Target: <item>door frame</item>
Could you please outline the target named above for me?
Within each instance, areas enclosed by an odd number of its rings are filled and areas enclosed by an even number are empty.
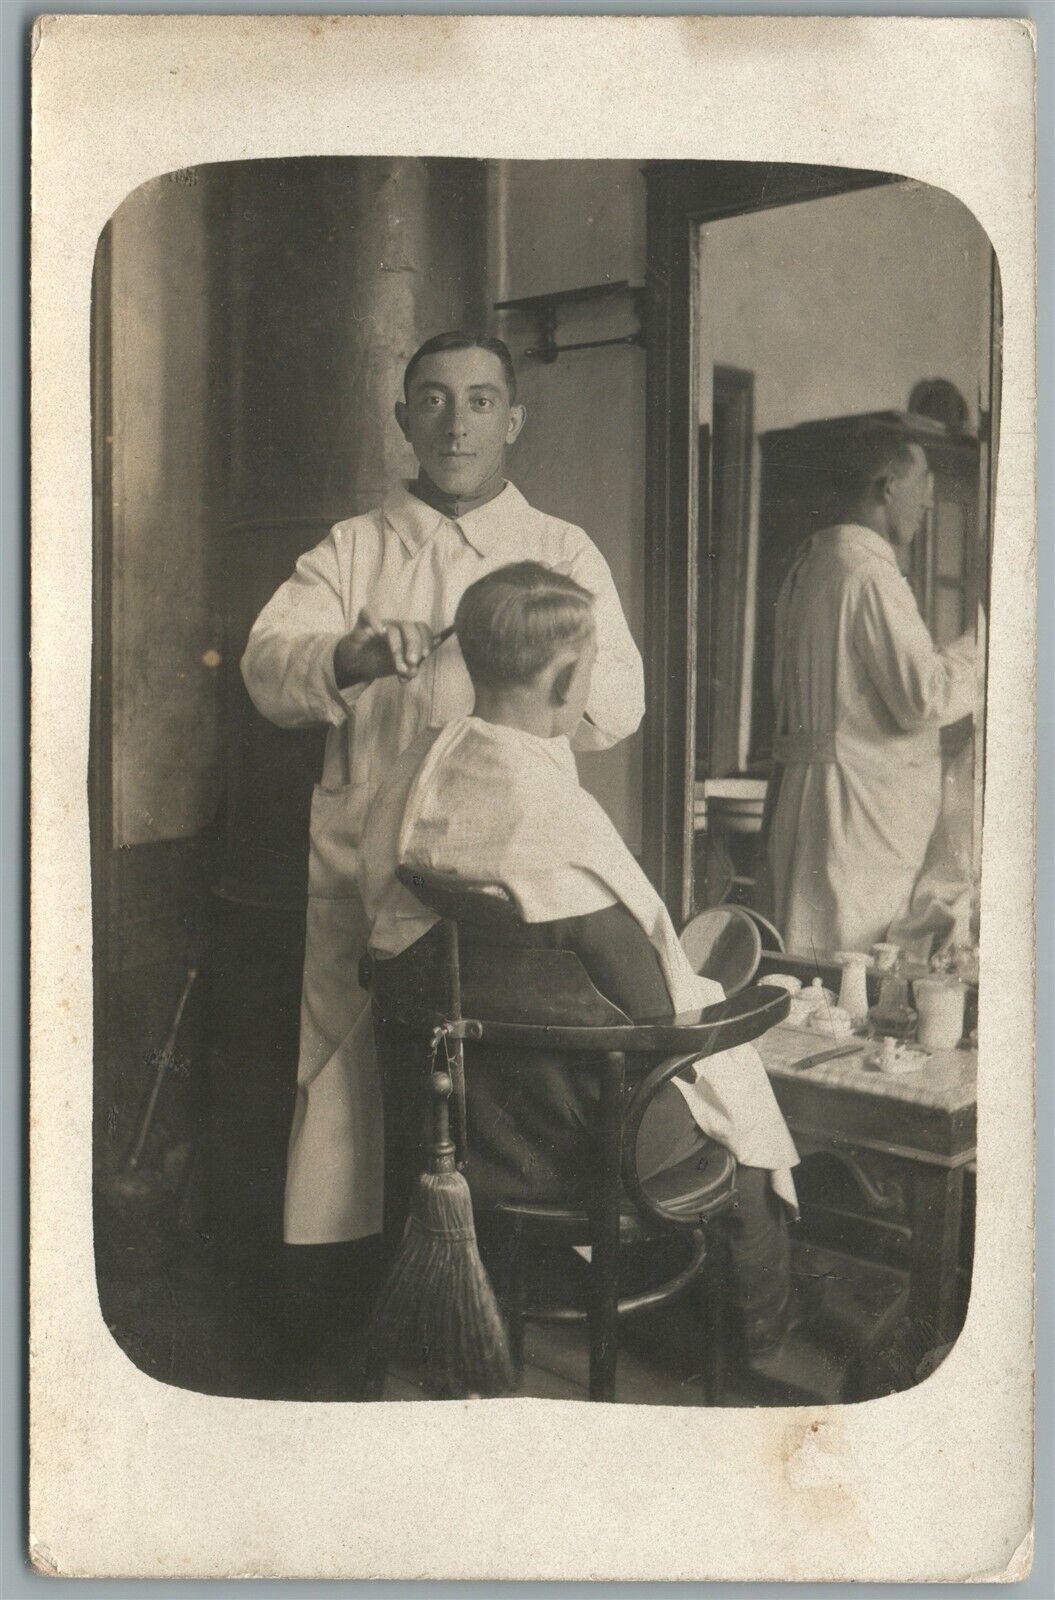
[[[755,373],[717,362],[713,368],[714,400],[709,428],[702,423],[698,431],[700,546],[707,545],[707,561],[698,560],[701,581],[708,582],[708,625],[717,618],[712,649],[719,647],[720,630],[725,626],[729,647],[727,709],[733,720],[733,744],[738,745],[744,681],[744,607],[736,606],[726,612],[729,594],[738,592],[748,572],[752,498]],[[697,685],[695,772],[697,780],[716,775],[714,730]],[[716,465],[721,461],[736,504],[732,520],[719,527],[715,514]],[[719,445],[718,412],[722,402],[736,413],[731,459]],[[706,608],[703,598],[697,598],[700,616]],[[716,584],[707,581],[713,571],[718,575]]]
[[[699,572],[698,549],[700,475],[698,426],[699,226],[704,223],[902,181],[898,175],[843,167],[715,161],[657,161],[646,164],[646,380],[645,715],[642,798],[642,865],[679,927],[692,915],[697,654],[708,660],[711,642],[698,634],[700,617],[708,618],[708,575]]]

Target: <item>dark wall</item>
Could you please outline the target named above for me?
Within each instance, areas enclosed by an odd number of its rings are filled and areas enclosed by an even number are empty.
[[[412,462],[391,415],[403,366],[417,343],[443,326],[484,320],[484,189],[481,163],[336,158],[236,163],[154,179],[127,199],[107,227],[97,263],[93,346],[96,486],[96,699],[93,735],[93,835],[97,992],[97,1151],[102,1160],[123,1156],[159,1043],[187,970],[207,942],[214,886],[222,881],[230,905],[268,905],[296,922],[301,917],[308,803],[319,751],[318,735],[281,733],[259,719],[243,690],[237,665],[252,619],[302,551],[321,538],[332,521],[368,508]]]

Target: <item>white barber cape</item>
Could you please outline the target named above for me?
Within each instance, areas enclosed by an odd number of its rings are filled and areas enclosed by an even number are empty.
[[[394,956],[421,937],[437,920],[394,876],[397,865],[455,875],[467,881],[499,884],[512,896],[524,921],[535,923],[585,915],[621,903],[632,914],[657,952],[675,1012],[696,1010],[725,998],[721,985],[693,973],[664,906],[600,805],[580,786],[570,746],[565,738],[545,739],[468,716],[416,741],[383,787],[368,819],[361,851],[363,901],[372,924],[371,949],[379,955]],[[770,1169],[776,1191],[794,1208],[797,1203],[790,1169],[799,1159],[756,1050],[743,1045],[697,1065],[694,1084],[674,1079],[700,1129],[729,1148],[741,1164]]]
[[[383,617],[427,622],[436,632],[452,623],[459,598],[470,583],[493,569],[527,557],[563,569],[594,594],[598,655],[590,699],[576,747],[604,749],[636,730],[644,710],[642,668],[605,560],[581,529],[533,509],[511,483],[496,498],[452,521],[401,486],[374,512],[338,523],[322,543],[301,557],[291,578],[279,589],[253,626],[241,667],[247,688],[260,713],[282,726],[329,724],[322,780],[315,788],[311,814],[309,884],[297,1097],[289,1148],[284,1232],[288,1243],[342,1242],[377,1232],[382,1222],[381,1103],[366,994],[357,986],[358,963],[366,948],[368,927],[357,885],[359,839],[369,802],[401,753],[421,731],[467,714],[473,693],[456,638],[447,640],[407,685],[390,677],[341,691],[335,681],[333,658],[337,640],[352,628],[364,604]]]
[[[775,735],[774,760],[783,773],[767,844],[773,917],[789,949],[803,954],[870,949],[908,907],[941,807],[940,727],[974,711],[975,639],[966,634],[942,651],[935,647],[890,545],[878,532],[856,525],[841,525],[818,532],[802,548],[782,588],[776,607],[774,654]]]

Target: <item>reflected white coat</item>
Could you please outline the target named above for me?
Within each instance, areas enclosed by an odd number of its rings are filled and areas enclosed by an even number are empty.
[[[789,951],[806,954],[869,949],[907,907],[939,814],[941,799],[940,727],[974,711],[976,641],[968,633],[943,650],[936,649],[889,543],[874,530],[843,524],[818,533],[804,545],[778,597],[775,622],[774,690],[777,713],[774,759],[783,772],[767,844],[773,912]]]

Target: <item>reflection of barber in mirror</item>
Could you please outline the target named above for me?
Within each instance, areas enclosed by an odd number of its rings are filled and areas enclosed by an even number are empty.
[[[941,810],[941,729],[974,711],[976,644],[973,632],[936,649],[898,562],[922,526],[932,491],[925,451],[890,425],[874,424],[847,440],[833,471],[841,520],[810,537],[799,552],[777,600],[774,645],[774,791],[766,863],[771,908],[789,950],[808,954],[870,948],[907,909]]]
[[[506,478],[506,454],[525,424],[510,353],[501,340],[450,332],[428,340],[409,360],[395,417],[420,462],[416,480],[398,485],[375,511],[338,523],[324,541],[304,555],[253,626],[242,666],[249,694],[262,714],[283,727],[329,724],[323,774],[312,803],[308,907],[297,1096],[287,1174],[285,1232],[288,1243],[316,1244],[356,1240],[380,1229],[380,1173],[369,1168],[376,1141],[363,1133],[381,1114],[366,994],[357,985],[357,964],[366,949],[367,925],[357,887],[359,837],[370,798],[398,757],[422,730],[468,714],[474,696],[456,638],[441,639],[466,588],[485,573],[527,556],[567,572],[594,596],[598,660],[588,705],[573,740],[577,748],[605,749],[634,732],[643,714],[643,671],[605,560],[581,529],[535,510]],[[330,1182],[335,1161],[346,1175],[349,1146],[362,1157],[358,1181],[349,1188]]]

